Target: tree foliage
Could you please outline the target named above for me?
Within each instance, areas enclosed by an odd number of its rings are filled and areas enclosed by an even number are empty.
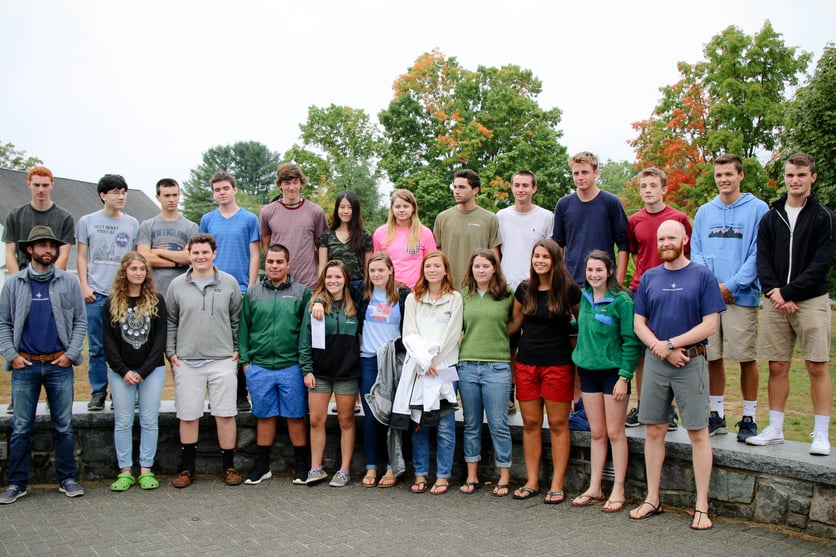
[[[0,167],[27,172],[33,167],[39,165],[43,165],[43,161],[39,158],[31,156],[27,158],[25,150],[18,150],[13,143],[9,142],[4,144],[0,141]]]
[[[604,164],[599,166],[599,176],[597,183],[599,187],[621,198],[626,210],[629,215],[642,207],[641,201],[638,197],[635,178],[636,174],[633,163],[626,161],[617,161],[607,160]],[[632,190],[636,190],[636,195],[631,195]],[[631,202],[638,199],[638,204]]]
[[[538,175],[538,202],[547,206],[553,205],[559,196],[568,191],[571,181],[566,170],[566,149],[558,141],[562,133],[558,130],[561,114],[558,108],[543,110],[536,101],[543,84],[532,72],[514,65],[507,65],[500,68],[479,66],[475,72],[462,67],[455,57],[447,57],[437,49],[420,56],[406,73],[398,77],[394,84],[394,97],[387,108],[378,114],[385,135],[380,165],[396,187],[409,189],[415,193],[423,222],[431,226],[436,214],[453,204],[449,187],[455,170],[466,167],[477,171],[482,179],[481,195],[477,198],[480,205],[494,211],[510,204],[509,183],[512,174],[519,169],[530,169]]]
[[[306,194],[313,201],[321,205],[330,217],[336,198],[340,191],[350,189],[358,195],[364,220],[368,229],[378,223],[381,205],[377,184],[379,174],[376,165],[376,157],[379,149],[380,133],[364,110],[332,104],[325,108],[309,106],[307,122],[300,125],[302,145],[294,145],[286,154],[285,159],[296,161],[311,180],[312,187]]]
[[[269,201],[269,194],[274,184],[276,170],[281,157],[261,143],[253,141],[242,141],[231,145],[215,146],[203,153],[202,162],[196,167],[190,170],[190,176],[183,186],[183,213],[188,219],[198,222],[203,214],[213,210],[216,206],[212,194],[210,180],[213,174],[218,171],[227,171],[235,177],[239,193],[236,199],[240,205],[249,209],[257,209]]]
[[[786,118],[785,91],[797,83],[810,62],[810,54],[785,45],[780,35],[767,20],[761,29],[751,37],[732,25],[708,41],[703,51],[705,59],[694,64],[679,62],[678,67],[681,78],[676,84],[661,88],[662,98],[649,119],[635,123],[633,127],[639,134],[630,144],[635,148],[638,167],[657,166],[669,173],[670,203],[690,212],[715,195],[710,163],[723,152],[736,153],[745,160],[746,176],[742,188],[765,198],[771,195],[765,172],[757,157],[775,149]]]

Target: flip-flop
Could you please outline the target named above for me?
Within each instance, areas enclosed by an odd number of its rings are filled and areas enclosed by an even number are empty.
[[[562,491],[549,491],[546,495],[544,500],[544,504],[551,505],[556,505],[561,503],[565,501],[565,493]]]
[[[478,482],[467,482],[461,486],[459,490],[461,494],[469,495],[474,493],[481,488],[481,484]]]
[[[524,486],[519,488],[512,494],[512,498],[516,500],[526,500],[536,496],[540,495],[541,491],[539,489],[535,489]]]
[[[424,480],[420,481],[415,481],[411,487],[411,492],[415,494],[421,494],[427,491],[428,482]]]
[[[139,474],[138,481],[141,489],[146,490],[150,490],[159,488],[159,483],[155,476],[153,472],[148,472],[140,475]]]
[[[572,501],[571,505],[574,507],[584,507],[593,505],[606,499],[605,495],[596,496],[584,495],[579,496]]]
[[[608,500],[602,509],[602,512],[607,513],[613,513],[621,511],[626,501],[624,500],[616,501]]]
[[[116,481],[112,483],[110,487],[111,491],[122,492],[126,491],[136,483],[136,479],[129,473],[119,473]]]
[[[372,476],[372,471],[368,471],[364,477],[362,481],[362,486],[368,488],[372,488],[376,486],[378,482],[376,472]]]
[[[508,495],[510,491],[508,484],[496,484],[494,488],[491,492],[491,495],[495,497],[504,497]],[[504,493],[499,493],[500,490],[504,490]]]
[[[391,471],[387,471],[387,472],[378,482],[377,488],[388,488],[393,487],[397,483],[397,479],[395,475]]]
[[[449,489],[449,483],[445,484],[440,484],[436,482],[433,485],[430,490],[431,495],[441,495],[446,494]]]
[[[694,509],[694,519],[698,520],[698,524],[702,524],[702,516],[700,515],[704,515],[710,520],[711,520],[709,515],[707,511],[701,511]],[[705,531],[709,530],[713,528],[713,521],[712,524],[706,528],[702,528],[696,527],[692,522],[691,528],[692,530],[701,531]]]
[[[661,502],[658,506],[654,505],[648,501],[644,501],[639,507],[640,510],[642,506],[647,505],[651,507],[652,511],[643,515],[636,517],[630,514],[630,518],[634,520],[642,520],[660,514],[664,512],[661,506]]]

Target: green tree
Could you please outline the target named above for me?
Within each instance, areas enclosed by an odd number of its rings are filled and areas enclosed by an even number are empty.
[[[26,152],[23,150],[17,150],[14,144],[10,142],[4,144],[0,141],[0,168],[6,168],[14,170],[29,171],[32,167],[43,164],[42,160],[36,157],[26,157]]]
[[[364,110],[332,104],[325,108],[309,106],[307,122],[300,125],[302,145],[294,145],[286,154],[286,158],[291,158],[301,165],[315,186],[311,189],[309,196],[311,200],[321,205],[330,217],[336,198],[340,191],[349,189],[355,192],[360,200],[361,212],[368,229],[374,224],[380,208],[380,198],[377,186],[378,174],[375,162],[380,140],[378,130]]]
[[[637,173],[632,162],[626,161],[617,161],[607,160],[604,164],[599,166],[599,177],[597,182],[600,188],[606,190],[623,199],[629,199],[628,191],[634,186],[633,182]]]
[[[745,159],[746,178],[742,189],[754,192],[761,197],[771,196],[764,170],[757,157],[775,149],[786,118],[785,91],[796,84],[809,64],[810,54],[785,45],[780,35],[767,20],[761,29],[751,37],[732,25],[712,38],[704,48],[704,60],[693,64],[681,62],[677,65],[682,78],[675,84],[661,88],[662,98],[649,119],[633,124],[640,135],[630,143],[636,150],[638,167],[657,166],[665,170],[669,177],[671,204],[691,211],[714,195],[714,185],[711,176],[711,161],[724,152],[736,153]]]
[[[212,147],[203,154],[201,164],[190,170],[190,176],[183,186],[183,214],[190,219],[198,223],[203,214],[213,210],[216,206],[212,194],[210,180],[213,173],[224,170],[231,173],[235,178],[239,192],[237,199],[239,205],[255,210],[269,201],[269,195],[274,183],[276,170],[280,160],[279,154],[270,150],[263,144],[253,141],[246,141],[229,145]]]
[[[388,107],[379,114],[385,140],[379,164],[396,187],[411,189],[418,200],[422,221],[431,226],[436,214],[453,204],[449,187],[455,170],[466,167],[476,170],[482,179],[482,192],[478,199],[479,204],[494,211],[510,204],[509,181],[515,170],[528,169],[538,174],[538,202],[546,206],[553,205],[559,196],[567,192],[571,183],[566,164],[567,150],[558,141],[562,133],[558,130],[561,114],[558,108],[543,110],[536,100],[542,89],[542,82],[530,71],[511,64],[500,68],[479,66],[475,72],[462,67],[454,56],[449,58],[436,49],[419,57],[406,73],[398,77],[394,85],[395,95]]]

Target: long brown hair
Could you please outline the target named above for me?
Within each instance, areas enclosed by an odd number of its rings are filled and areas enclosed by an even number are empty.
[[[331,315],[335,302],[330,293],[325,286],[325,279],[328,269],[335,267],[339,268],[342,273],[344,278],[343,295],[343,305],[345,316],[350,317],[356,315],[356,308],[351,295],[350,288],[350,280],[348,268],[344,263],[338,260],[328,260],[318,278],[317,284],[310,303],[310,307],[317,301],[322,301],[324,304],[324,313]]]
[[[400,298],[398,291],[398,287],[395,282],[394,275],[394,268],[392,260],[386,252],[381,251],[375,253],[370,257],[366,266],[366,279],[363,297],[364,301],[370,301],[373,295],[374,287],[371,281],[369,271],[371,264],[375,262],[383,262],[389,270],[390,274],[384,287],[386,294],[386,299],[389,304],[394,304],[399,302]]]
[[[412,206],[413,212],[410,218],[409,231],[407,242],[407,248],[410,254],[416,251],[420,241],[422,226],[418,216],[418,211],[417,200],[410,190],[402,189],[397,189],[392,192],[391,197],[390,208],[387,223],[387,232],[384,247],[388,247],[395,238],[397,227],[397,220],[392,209],[394,202],[398,199],[405,201]]]
[[[111,293],[110,311],[112,324],[119,324],[127,318],[129,306],[128,301],[129,297],[128,292],[129,284],[126,274],[127,269],[134,260],[143,264],[146,269],[146,276],[140,288],[140,293],[135,308],[135,314],[138,319],[147,316],[154,318],[158,316],[158,299],[152,276],[151,269],[145,257],[135,251],[130,251],[123,256],[116,274]]]
[[[494,269],[494,275],[492,276],[488,286],[488,291],[493,299],[498,301],[506,298],[511,295],[505,278],[494,252],[488,249],[478,249],[473,252],[468,263],[466,275],[463,281],[463,286],[467,291],[466,297],[470,297],[476,294],[478,289],[476,280],[473,274],[472,268],[476,257],[481,257],[489,261]]]
[[[442,259],[444,268],[446,273],[441,282],[441,291],[442,295],[455,292],[450,275],[451,274],[449,261],[445,253],[439,250],[435,250],[426,254],[423,258],[421,265],[421,271],[420,276],[413,289],[413,293],[417,300],[421,300],[429,290],[429,285],[424,273],[424,265],[429,259],[437,257]]]
[[[571,314],[570,286],[575,283],[564,262],[562,249],[553,239],[543,239],[535,243],[532,249],[532,256],[537,247],[542,247],[548,252],[552,263],[549,277],[545,280],[549,281],[548,298],[547,303],[550,317]],[[536,272],[532,264],[530,266],[530,276],[527,289],[522,308],[524,315],[534,315],[537,310],[538,289],[540,285],[540,276]]]

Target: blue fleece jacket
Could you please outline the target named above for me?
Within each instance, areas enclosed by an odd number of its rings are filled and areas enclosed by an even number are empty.
[[[708,203],[701,206],[696,213],[691,241],[691,257],[693,261],[709,268],[719,282],[724,284],[735,298],[735,304],[740,306],[757,307],[760,300],[761,289],[758,279],[756,262],[758,226],[761,220],[768,210],[768,205],[749,193],[744,193],[730,205],[725,205],[718,196]]]

